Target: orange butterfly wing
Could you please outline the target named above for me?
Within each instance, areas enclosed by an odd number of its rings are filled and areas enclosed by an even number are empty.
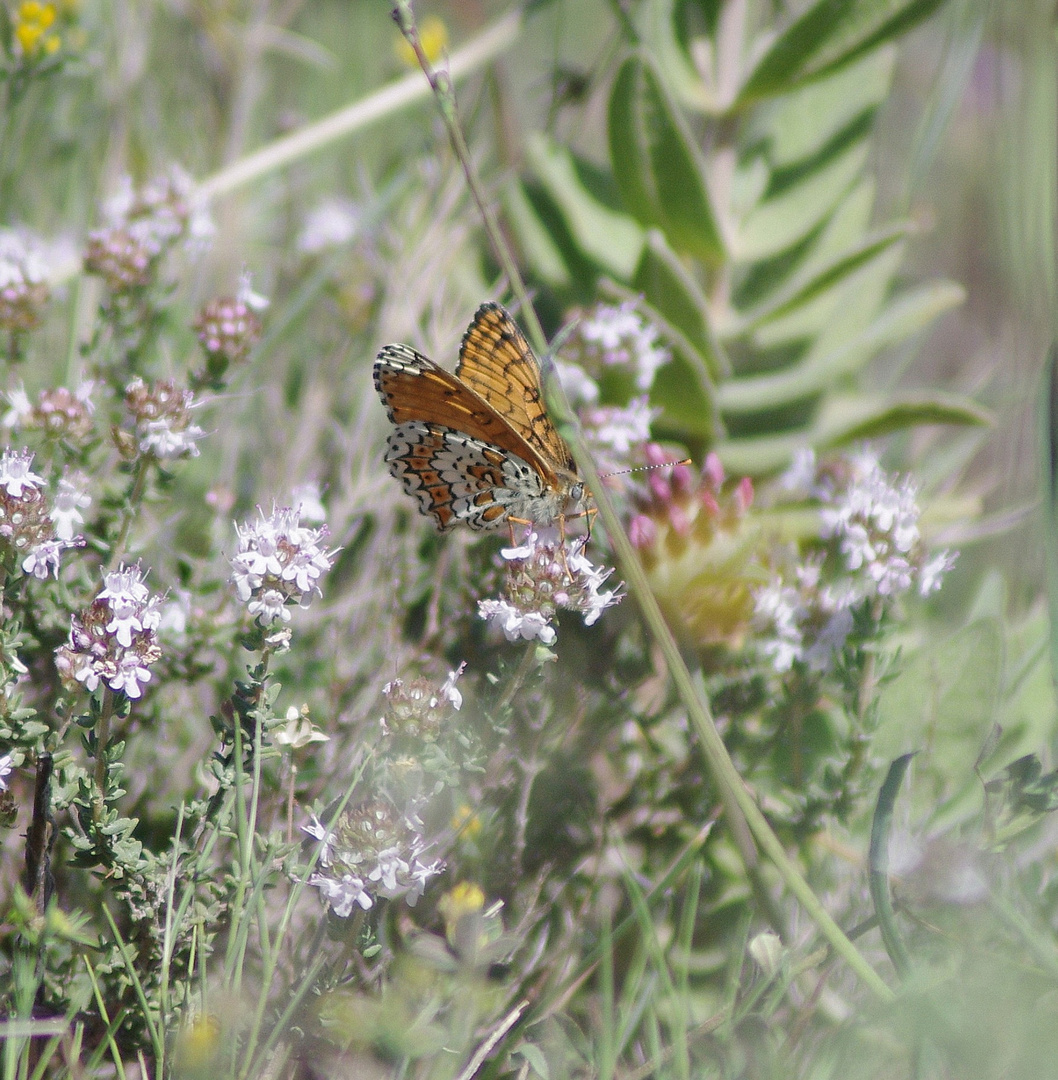
[[[472,387],[408,346],[400,344],[383,346],[377,357],[374,370],[375,384],[394,426],[409,422],[420,422],[444,427],[501,448],[530,463],[552,484],[558,481],[551,464],[491,403],[479,397]]]
[[[463,338],[456,376],[509,424],[551,468],[552,473],[557,469],[576,475],[577,469],[571,453],[547,414],[543,400],[539,365],[528,343],[509,313],[499,303],[487,302],[480,307]]]

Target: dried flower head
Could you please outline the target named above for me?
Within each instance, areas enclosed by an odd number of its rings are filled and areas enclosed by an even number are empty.
[[[321,844],[316,872],[309,879],[309,884],[316,887],[337,916],[348,917],[356,906],[368,911],[379,898],[395,899],[403,897],[410,906],[415,906],[429,879],[445,869],[440,859],[428,861],[423,857],[428,845],[422,834],[422,822],[414,811],[401,815],[392,805],[382,800],[371,800],[342,813],[329,831],[313,816],[310,824],[301,828]]]
[[[161,620],[160,597],[152,596],[143,581],[143,573],[139,565],[128,567],[123,564],[117,569],[104,575],[104,587],[91,606],[71,618],[71,629],[67,643],[56,650],[56,665],[63,682],[71,689],[81,686],[93,693],[101,683],[134,699],[139,698],[152,675],[148,668],[162,656],[156,633]]]
[[[332,566],[336,550],[326,550],[321,544],[328,534],[328,527],[308,528],[300,525],[300,508],[274,508],[267,518],[258,507],[259,521],[236,526],[240,550],[231,558],[232,570],[231,580],[239,598],[261,626],[277,620],[285,622],[290,620],[289,604],[307,607],[314,594],[321,594],[319,580]]]
[[[406,681],[399,679],[390,680],[381,690],[387,701],[386,713],[380,721],[383,732],[398,737],[429,742],[435,741],[454,710],[458,711],[462,704],[462,695],[455,685],[466,666],[465,661],[457,670],[449,672],[447,679],[439,686],[424,677]]]
[[[92,434],[94,406],[91,396],[96,384],[90,380],[80,384],[75,392],[65,387],[48,388],[41,391],[35,403],[31,402],[24,389],[20,388],[9,393],[6,397],[11,407],[3,419],[4,426],[14,429],[42,431],[47,437],[81,443]]]
[[[42,311],[49,298],[48,273],[42,245],[29,231],[19,228],[2,228],[0,232],[0,329],[16,333],[24,332],[38,325]]]
[[[501,556],[505,562],[506,580],[503,598],[478,602],[479,615],[501,630],[508,641],[539,639],[545,645],[552,645],[558,636],[551,622],[559,608],[579,612],[588,626],[595,624],[604,609],[619,602],[623,595],[619,590],[600,591],[614,570],[595,567],[582,552],[588,539],[582,536],[571,540],[561,535],[556,528],[528,527],[523,542],[519,547],[501,549]]]
[[[149,454],[161,461],[198,456],[199,450],[195,442],[206,433],[191,421],[192,411],[196,406],[191,390],[180,389],[172,379],[148,385],[138,378],[125,388],[125,405],[135,424],[137,443],[140,453]]]

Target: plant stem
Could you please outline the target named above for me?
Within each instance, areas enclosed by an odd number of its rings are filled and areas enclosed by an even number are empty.
[[[102,821],[105,804],[107,769],[106,751],[110,735],[110,730],[114,704],[114,695],[112,690],[105,685],[100,715],[96,728],[96,736],[94,782],[96,791],[93,809],[93,820],[97,825]]]
[[[111,551],[107,564],[107,569],[111,570],[119,564],[124,552],[136,511],[143,496],[150,459],[147,455],[141,454],[136,462],[134,477],[123,511],[123,516],[119,535]]]
[[[436,70],[422,48],[410,0],[396,0],[393,16],[403,35],[413,50],[434,94],[456,156],[462,167],[469,188],[483,222],[490,245],[506,277],[511,290],[519,301],[522,317],[526,321],[533,345],[541,355],[547,353],[547,341],[532,304],[522,276],[499,226],[498,219],[480,184],[459,122],[450,66],[443,70]]]

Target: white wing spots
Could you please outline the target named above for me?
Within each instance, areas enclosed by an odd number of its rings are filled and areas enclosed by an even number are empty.
[[[415,421],[397,425],[388,438],[385,458],[392,474],[401,480],[406,492],[416,498],[421,512],[434,518],[440,531],[445,531],[460,522],[478,530],[496,529],[509,518],[548,523],[554,521],[562,512],[561,497],[547,488],[540,476],[531,465],[502,448],[439,425]]]

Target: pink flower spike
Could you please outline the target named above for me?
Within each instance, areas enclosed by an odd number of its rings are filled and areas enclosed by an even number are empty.
[[[725,476],[725,472],[722,464],[715,452],[710,452],[707,456],[703,466],[702,472],[703,480],[709,483],[713,490],[718,491],[724,482]]]
[[[639,549],[644,549],[653,545],[657,537],[657,528],[653,519],[644,514],[637,514],[631,519],[628,529],[629,538],[633,546]]]
[[[656,442],[648,442],[645,446],[644,450],[646,461],[649,466],[660,466],[668,463],[671,459],[669,454]]]
[[[695,484],[695,479],[692,470],[689,466],[682,464],[677,464],[672,467],[671,479],[674,490],[680,494],[689,494],[694,490]]]
[[[715,518],[720,516],[720,509],[719,504],[713,491],[704,486],[700,491],[699,498],[702,507],[709,516]]]
[[[739,482],[734,493],[734,500],[737,511],[740,516],[746,513],[752,505],[754,497],[754,489],[752,481],[750,477],[743,477]]]
[[[690,532],[691,526],[691,520],[683,508],[676,504],[671,504],[668,509],[668,515],[670,524],[674,532],[680,536],[686,536]]]
[[[673,495],[672,487],[668,479],[664,476],[660,470],[656,470],[649,474],[648,480],[649,486],[654,497],[659,503],[666,504],[672,501]]]

